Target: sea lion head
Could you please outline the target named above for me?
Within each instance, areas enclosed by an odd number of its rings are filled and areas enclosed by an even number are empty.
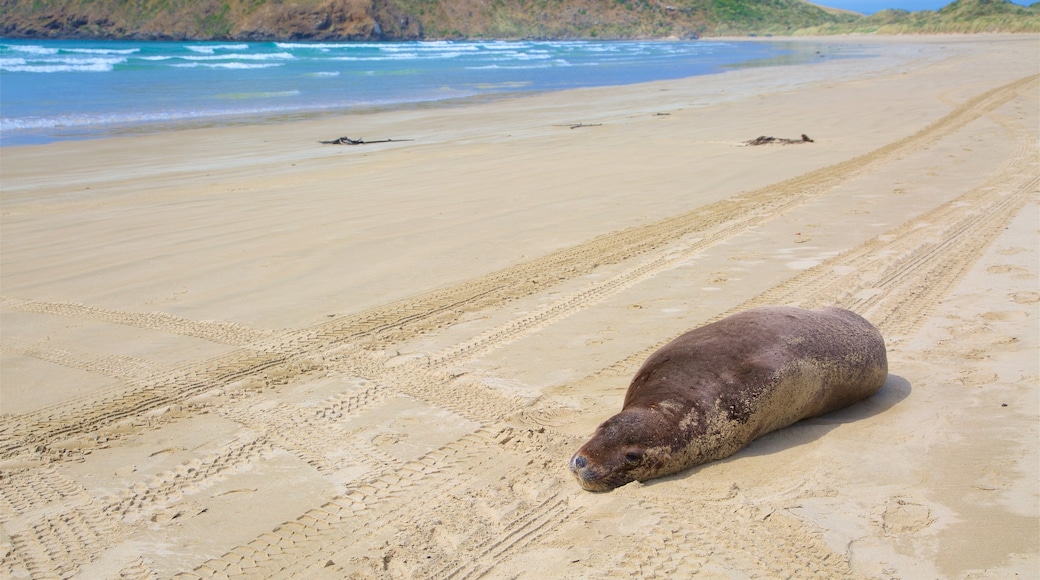
[[[668,470],[672,457],[675,435],[674,421],[658,408],[630,407],[625,409],[599,426],[589,441],[583,445],[571,459],[569,466],[581,486],[588,491],[607,491],[633,481],[647,479],[662,475]]]

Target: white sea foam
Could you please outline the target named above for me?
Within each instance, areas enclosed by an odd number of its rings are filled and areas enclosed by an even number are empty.
[[[242,108],[201,111],[180,110],[109,114],[61,115],[57,116],[13,119],[9,118],[0,118],[0,131],[49,129],[56,128],[82,128],[95,126],[101,127],[132,124],[174,122],[195,119],[204,119],[214,117],[236,116],[269,113],[276,113],[291,110],[284,107],[242,107]]]
[[[511,65],[491,65],[466,67],[467,70],[480,70],[484,69],[488,70],[493,69],[516,70],[531,70],[552,68],[554,65],[551,63],[541,63],[537,64]]]
[[[321,50],[338,49],[351,49],[378,48],[384,45],[377,43],[356,43],[352,42],[336,43],[302,43],[276,42],[275,46],[281,49],[295,50],[300,49],[317,49]]]
[[[126,49],[97,49],[75,48],[61,50],[65,52],[77,54],[87,54],[110,55],[128,55],[140,52],[140,48]]]
[[[428,53],[406,52],[390,52],[386,54],[371,56],[332,56],[328,57],[329,60],[349,62],[378,62],[420,60],[441,60],[456,59],[465,55],[461,52],[434,52]]]
[[[280,52],[278,53],[258,53],[254,54],[246,53],[236,53],[216,55],[196,56],[188,56],[180,57],[185,60],[194,61],[205,61],[234,60],[238,61],[245,60],[261,61],[268,60],[290,60],[297,57],[287,52]]]
[[[125,123],[148,122],[171,120],[171,115],[164,113],[138,113],[140,114],[98,115],[65,115],[48,117],[8,118],[0,118],[0,131],[25,130],[95,126]]]
[[[0,62],[0,70],[11,72],[50,73],[77,72],[111,72],[115,65],[126,61],[122,59],[100,59],[76,60],[60,59],[50,62],[35,62],[31,64],[26,62],[16,63]],[[10,59],[14,61],[19,59]]]
[[[198,67],[240,70],[261,69],[279,67],[284,65],[280,63],[253,63],[231,62],[219,62],[215,63],[205,62],[190,62],[188,63],[181,63],[172,65],[173,67],[184,68],[198,68]]]
[[[60,49],[33,45],[4,45],[4,48],[16,51],[21,52],[39,55],[52,55],[58,53]]]
[[[275,44],[278,48],[291,50],[296,49],[327,49],[349,47],[353,46],[354,47],[364,46],[363,44],[333,43],[294,43],[276,42]]]
[[[274,46],[284,50],[317,50],[326,51],[343,50],[352,52],[373,49],[386,53],[404,52],[409,53],[446,51],[461,52],[474,52],[480,50],[479,45],[467,43],[459,43],[444,41],[429,41],[425,42],[374,43],[356,42],[330,43],[310,43],[276,42]]]
[[[192,51],[205,54],[213,54],[219,50],[245,50],[249,49],[249,44],[220,44],[218,45],[186,45],[185,48]]]
[[[349,56],[332,56],[327,59],[331,61],[350,62],[383,62],[403,60],[411,60],[416,58],[416,55],[399,55],[366,56],[368,57]]]
[[[292,97],[301,95],[301,91],[297,90],[291,90],[287,91],[263,92],[237,93],[228,93],[215,95],[216,98],[236,100],[245,100],[261,98],[279,98]]]
[[[57,129],[87,129],[94,126],[100,128],[147,123],[170,123],[226,117],[239,117],[261,115],[278,115],[301,110],[298,106],[243,106],[232,108],[203,110],[178,110],[109,114],[60,115],[47,117],[34,117],[16,118],[0,117],[0,132]],[[359,99],[347,102],[330,103],[320,106],[307,108],[311,110],[325,110],[356,107],[394,106],[406,103],[430,102],[452,98],[472,96],[474,92],[443,88],[431,94],[416,98]]]
[[[528,42],[493,41],[489,42],[482,42],[476,43],[479,47],[490,50],[517,50],[529,48],[533,45]]]
[[[377,47],[383,52],[410,52],[408,53],[419,52],[431,53],[442,52],[456,53],[465,52],[474,52],[480,50],[478,46],[474,45],[470,45],[447,43],[411,43],[402,45],[384,45]]]
[[[542,52],[540,53],[516,53],[509,55],[511,59],[512,58],[523,61],[530,60],[538,60],[547,59],[551,58],[551,54],[547,52]]]

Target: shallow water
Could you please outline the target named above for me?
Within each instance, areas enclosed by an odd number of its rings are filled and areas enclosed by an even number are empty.
[[[300,114],[338,113],[496,96],[513,93],[635,83],[718,73],[741,63],[780,64],[809,61],[814,53],[807,43],[690,41],[662,42],[490,42],[320,43],[226,43],[118,41],[49,41],[0,39],[0,145],[9,146],[235,122],[263,122]]]

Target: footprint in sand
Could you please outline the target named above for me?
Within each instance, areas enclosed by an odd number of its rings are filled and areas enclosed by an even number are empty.
[[[899,498],[891,498],[888,502],[883,516],[884,528],[885,532],[900,534],[915,533],[930,525],[934,520],[929,509],[924,506]]]
[[[999,378],[997,374],[991,371],[980,369],[974,369],[963,374],[960,380],[965,387],[978,386],[995,383]]]
[[[998,264],[987,267],[987,272],[993,274],[997,274],[1010,273],[1014,272],[1023,271],[1021,267],[1003,264]]]
[[[1014,302],[1021,304],[1031,304],[1040,302],[1040,292],[1032,291],[1016,292],[1011,296]]]

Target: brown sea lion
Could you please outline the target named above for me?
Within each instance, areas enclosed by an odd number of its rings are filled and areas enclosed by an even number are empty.
[[[872,324],[853,312],[837,308],[810,310],[792,307],[763,307],[743,312],[686,333],[651,355],[637,372],[628,389],[621,412],[599,426],[592,437],[571,459],[570,468],[583,488],[592,491],[606,491],[635,480],[642,481],[682,471],[690,467],[729,456],[762,435],[802,420],[836,410],[871,396],[884,385],[888,371],[886,348],[881,334]]]

